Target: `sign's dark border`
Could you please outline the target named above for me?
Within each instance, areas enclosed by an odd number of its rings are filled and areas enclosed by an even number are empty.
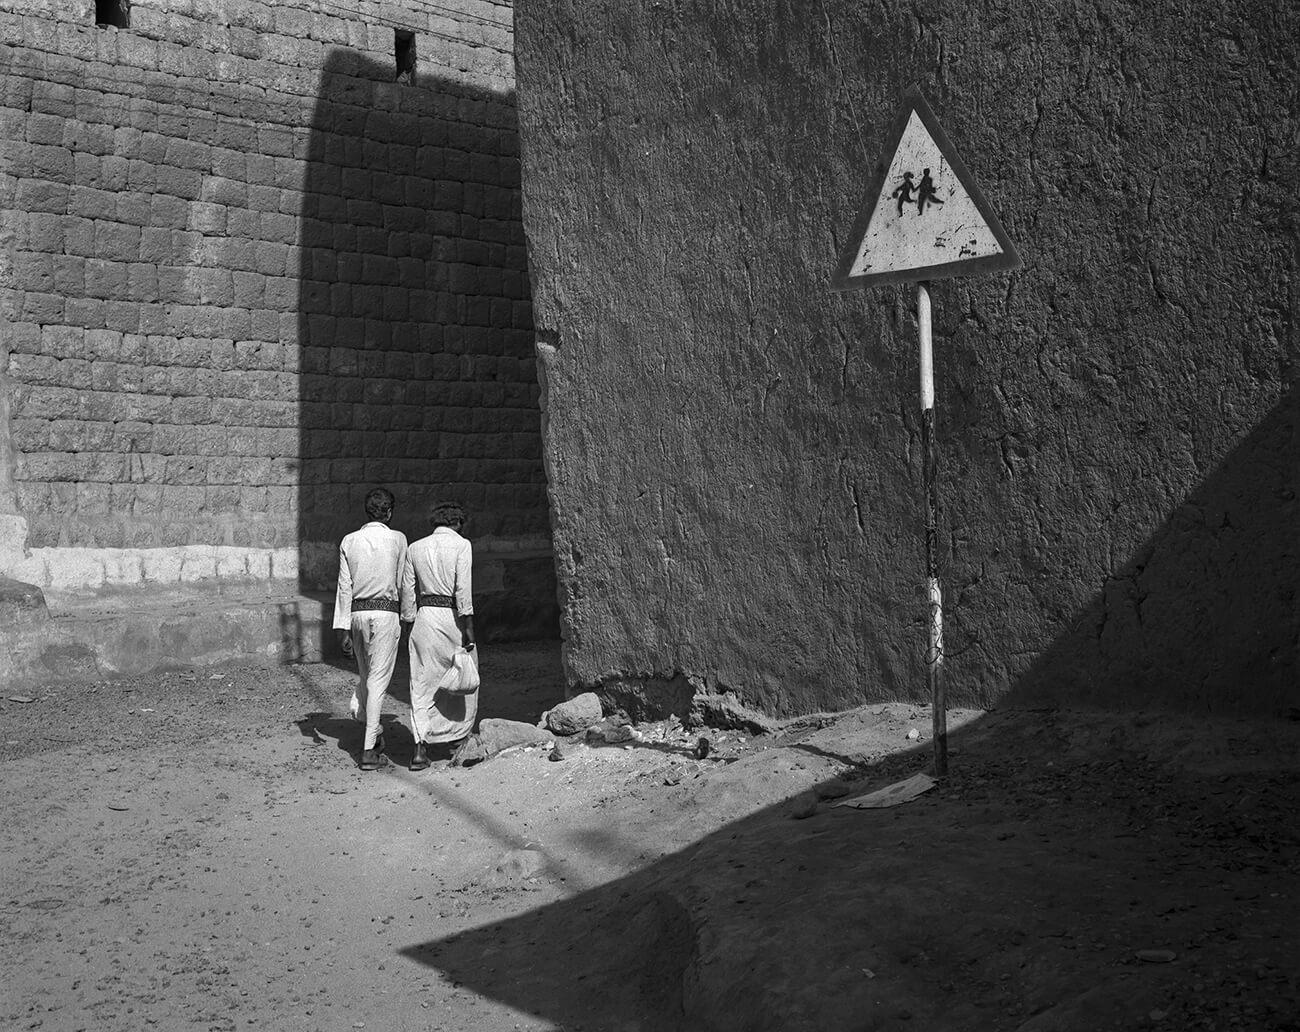
[[[936,118],[919,88],[913,87],[904,92],[900,110],[889,131],[883,158],[866,193],[846,246],[842,252],[830,285],[832,290],[843,291],[877,285],[985,274],[1013,270],[1023,266],[1020,257],[998,218]],[[999,254],[951,261],[916,268],[851,276],[850,272],[880,194],[885,187],[889,167],[913,110],[917,114],[989,227],[1002,250]]]

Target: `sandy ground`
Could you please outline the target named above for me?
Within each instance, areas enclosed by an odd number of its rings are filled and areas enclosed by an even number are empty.
[[[925,768],[929,713],[908,705],[871,706],[760,738],[710,731],[711,755],[690,756],[693,737],[652,726],[630,747],[584,748],[558,763],[539,750],[511,752],[469,769],[406,770],[409,741],[390,702],[390,764],[370,774],[355,768],[359,738],[345,717],[351,676],[329,666],[191,672],[25,693],[33,702],[0,701],[0,767],[7,806],[0,838],[0,1029],[578,1030],[909,1030],[1300,1029],[1300,881],[1300,723],[1204,722],[1149,714],[953,713],[952,774],[927,795],[893,810],[859,810],[823,801],[808,818],[792,817],[810,790],[841,777],[855,795]],[[563,691],[556,646],[546,643],[485,649],[483,715],[535,720]]]

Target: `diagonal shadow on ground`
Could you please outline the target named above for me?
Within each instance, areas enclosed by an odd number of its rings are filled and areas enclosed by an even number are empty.
[[[1262,794],[1253,774],[1175,773],[1117,745],[1116,717],[1096,715],[1096,728],[1113,727],[1108,739],[1070,747],[1049,729],[1056,718],[1041,710],[994,716],[953,735],[953,774],[938,793],[890,812],[833,808],[797,824],[780,804],[731,823],[655,864],[561,902],[462,935],[413,945],[403,953],[516,1008],[576,1029],[768,1029],[1077,1028],[1152,1012],[1193,1019],[1193,1007],[1278,1029],[1297,1003],[1294,985],[1262,994],[1252,1015],[1213,988],[1226,972],[1280,963],[1300,946],[1293,923],[1266,896],[1297,863],[1297,840],[1289,834],[1300,799],[1294,764],[1272,773]],[[1025,708],[1069,700],[1125,706],[1274,714],[1296,704],[1296,393],[1291,391],[1045,652],[1008,697]],[[1190,955],[1180,968],[1132,967],[1134,948],[1172,943]],[[863,768],[873,787],[923,766],[928,755],[919,750]],[[1172,982],[1190,978],[1203,989],[1169,1002]],[[1236,805],[1263,806],[1258,821],[1239,826]],[[1273,738],[1294,725],[1275,723],[1252,732]],[[813,740],[796,748],[836,757]]]
[[[1249,842],[1236,835],[1237,807],[1258,775],[1178,775],[1134,750],[1097,747],[1093,726],[1109,721],[1130,738],[1140,735],[1132,718],[1088,718],[1063,733],[1050,713],[996,715],[953,736],[955,773],[938,792],[895,810],[867,811],[829,807],[800,822],[780,803],[731,823],[655,864],[565,900],[464,934],[413,944],[402,953],[486,995],[570,1029],[711,1030],[1019,1028],[1036,1013],[1053,1013],[1052,1022],[1023,1028],[1111,1027],[1107,1022],[1170,1007],[1174,983],[1213,982],[1259,969],[1285,979],[1286,958],[1300,944],[1293,924],[1267,896],[1297,864],[1297,838],[1284,831],[1300,803],[1297,769],[1268,775],[1269,794],[1244,821],[1264,836]],[[1273,981],[1257,997],[1261,1030],[1296,1002],[1296,991]],[[924,751],[915,750],[873,766],[865,786],[875,787],[925,765]],[[1143,947],[1175,950],[1182,962],[1169,968],[1142,964],[1133,957]],[[707,796],[707,779],[692,790]]]

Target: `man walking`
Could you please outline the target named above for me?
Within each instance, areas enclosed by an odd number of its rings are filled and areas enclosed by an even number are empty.
[[[460,696],[438,691],[436,687],[451,666],[458,648],[475,649],[472,592],[472,544],[462,534],[467,519],[463,508],[456,502],[437,505],[431,513],[432,534],[413,543],[405,560],[402,583],[403,617],[413,622],[409,646],[411,670],[411,725],[416,744],[411,770],[422,770],[431,764],[426,745],[452,746],[470,734],[477,716],[478,692]]]
[[[359,765],[362,770],[376,770],[383,745],[380,723],[382,704],[392,676],[400,639],[400,614],[402,607],[400,580],[406,561],[407,541],[403,534],[389,528],[394,505],[394,494],[381,487],[368,493],[364,508],[371,521],[346,536],[341,543],[339,569],[333,625],[341,647],[346,654],[350,646],[358,667],[359,682],[352,700],[352,717],[365,722],[365,736]]]

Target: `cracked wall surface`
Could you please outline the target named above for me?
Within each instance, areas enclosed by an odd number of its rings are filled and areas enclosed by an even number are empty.
[[[1021,251],[1026,267],[1013,275],[936,283],[934,297],[950,699],[956,704],[1049,700],[1270,713],[1297,703],[1296,480],[1297,48],[1300,8],[1247,0],[1206,7],[1190,3],[1026,5],[938,2],[911,9],[834,0],[811,4],[665,1],[631,12],[624,5],[520,1],[515,20],[526,223],[544,392],[545,442],[570,679],[581,686],[685,676],[706,689],[734,691],[745,704],[782,714],[924,694],[920,450],[912,289],[903,286],[834,295],[827,284],[903,89],[919,84]]]

